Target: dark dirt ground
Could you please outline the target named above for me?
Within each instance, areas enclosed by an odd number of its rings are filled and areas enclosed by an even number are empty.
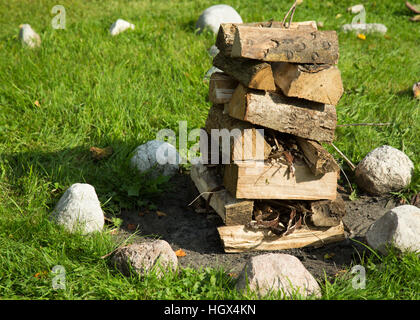
[[[170,181],[174,187],[172,191],[161,198],[161,202],[157,204],[159,211],[165,214],[161,216],[155,213],[135,212],[123,212],[121,217],[124,222],[122,228],[124,234],[128,233],[128,224],[137,225],[141,237],[146,236],[158,237],[168,242],[174,251],[182,248],[186,253],[186,257],[179,257],[180,266],[198,268],[203,267],[222,268],[227,272],[239,274],[249,257],[260,254],[267,253],[267,251],[260,251],[244,253],[224,253],[216,227],[223,225],[222,219],[214,212],[206,213],[197,213],[192,206],[188,206],[199,194],[188,174],[179,174]],[[307,269],[318,279],[324,279],[324,271],[329,276],[333,276],[341,270],[346,269],[353,264],[357,265],[367,248],[351,239],[366,243],[364,237],[368,227],[390,209],[397,205],[395,200],[391,197],[380,197],[360,196],[356,201],[350,201],[348,195],[341,193],[346,205],[347,213],[343,220],[346,231],[346,239],[340,242],[329,244],[319,248],[304,247],[306,248],[275,251],[293,255],[300,259]]]

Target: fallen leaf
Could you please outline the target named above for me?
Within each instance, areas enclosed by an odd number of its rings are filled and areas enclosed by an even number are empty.
[[[414,84],[413,87],[413,93],[415,98],[420,99],[420,82],[418,82]]]
[[[157,212],[156,210],[156,215],[159,217],[163,217],[167,216],[167,214],[163,212],[158,210]]]
[[[392,37],[388,35],[384,35],[384,38],[390,40],[388,39],[392,39]]]
[[[411,18],[410,19],[411,21],[416,22],[420,21],[420,15],[417,15]]]
[[[342,269],[344,270],[340,270],[333,276],[338,277],[348,272],[347,271],[346,269]]]
[[[91,147],[90,150],[92,158],[96,160],[101,160],[106,158],[112,155],[113,153],[113,148],[109,146],[105,148]]]
[[[136,229],[137,227],[137,225],[135,224],[128,224],[127,227],[127,229],[131,231]]]
[[[181,250],[183,249],[178,249],[180,250],[175,251],[176,256],[179,257],[185,257],[186,255],[185,251]]]
[[[42,271],[37,273],[33,276],[36,278],[40,278],[44,277],[49,273],[46,271]]]
[[[362,40],[366,40],[366,36],[363,34],[358,34],[357,37],[358,38]]]

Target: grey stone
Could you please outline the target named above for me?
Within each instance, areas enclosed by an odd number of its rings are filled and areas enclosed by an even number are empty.
[[[411,205],[405,205],[393,208],[371,225],[367,231],[366,238],[368,245],[382,253],[387,254],[387,246],[392,245],[401,252],[408,251],[420,252],[420,209]]]
[[[50,217],[52,221],[66,228],[68,231],[73,232],[79,230],[84,234],[102,230],[104,223],[104,217],[99,200],[96,194],[94,187],[88,184],[76,183],[66,190],[60,199]]]
[[[270,253],[252,257],[250,258],[239,276],[236,286],[238,290],[243,291],[247,289],[247,278],[250,290],[258,292],[260,296],[268,294],[271,290],[276,291],[281,290],[284,296],[289,297],[295,293],[297,293],[304,297],[306,297],[313,294],[316,298],[321,296],[319,285],[315,279],[303,265],[298,258],[287,254],[276,254]]]
[[[118,248],[111,257],[111,264],[112,264],[125,275],[129,275],[130,265],[134,272],[142,276],[143,276],[149,272],[155,272],[158,277],[162,276],[166,270],[176,270],[178,263],[178,259],[175,253],[167,242],[163,240],[156,240],[133,244],[124,247]]]
[[[346,24],[342,26],[342,30],[345,32],[349,32],[366,33],[366,34],[373,33],[379,33],[384,34],[387,32],[387,28],[385,25],[377,23],[353,23],[351,24]]]
[[[182,160],[182,159],[174,146],[166,142],[158,140],[152,140],[139,146],[134,150],[134,154],[131,160],[131,164],[141,172],[143,172],[152,169],[154,170],[152,174],[155,175],[162,174],[166,176],[170,176],[175,175],[179,168],[179,164]]]
[[[40,37],[32,28],[29,24],[21,24],[20,27],[19,37],[21,40],[23,45],[32,48],[40,47],[41,43],[41,41]]]
[[[378,195],[385,194],[389,192],[398,191],[409,185],[410,183],[414,168],[412,161],[402,151],[386,145],[375,149],[366,155],[366,157],[356,166],[355,175],[357,184],[364,190],[374,195]]]
[[[198,33],[201,33],[204,29],[209,28],[213,33],[217,33],[219,29],[221,23],[243,23],[242,19],[235,9],[228,5],[221,4],[219,5],[215,5],[210,7],[203,11],[203,12],[198,19],[196,23],[196,29],[198,29]]]

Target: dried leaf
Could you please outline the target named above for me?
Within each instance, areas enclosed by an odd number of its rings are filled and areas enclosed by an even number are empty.
[[[158,210],[157,212],[156,210],[156,215],[159,217],[163,217],[167,216],[167,214],[163,212]]]
[[[416,22],[420,21],[420,15],[417,15],[411,18],[410,19],[411,21]]]
[[[420,82],[418,82],[414,84],[413,87],[413,93],[415,98],[420,99]]]
[[[131,231],[136,229],[137,227],[137,225],[135,224],[128,224],[127,227],[127,229]]]
[[[112,155],[113,153],[113,148],[109,146],[105,148],[91,147],[90,150],[92,158],[96,160],[101,160],[106,158]]]
[[[186,255],[185,251],[181,250],[183,249],[177,249],[179,250],[175,251],[176,256],[179,257],[185,257]]]

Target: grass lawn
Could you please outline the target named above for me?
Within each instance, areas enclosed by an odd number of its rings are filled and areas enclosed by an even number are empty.
[[[206,51],[215,42],[215,36],[208,32],[198,36],[194,32],[195,21],[204,9],[219,2],[182,0],[172,1],[59,1],[66,8],[66,30],[53,30],[51,9],[58,1],[13,1],[0,2],[0,298],[11,299],[252,299],[256,296],[240,294],[234,290],[234,281],[222,270],[207,269],[199,271],[187,269],[178,274],[169,274],[159,282],[152,274],[144,280],[134,277],[125,277],[107,266],[106,260],[99,258],[119,246],[108,227],[103,234],[87,237],[66,234],[48,221],[48,216],[64,191],[73,183],[84,182],[94,185],[107,216],[117,216],[121,209],[132,208],[137,205],[153,205],[168,186],[163,180],[151,180],[136,174],[129,166],[130,155],[136,146],[155,138],[157,132],[164,127],[178,131],[178,121],[187,120],[189,129],[203,127],[210,104],[207,99],[208,85],[202,78],[213,62]],[[420,190],[420,104],[412,96],[412,84],[420,80],[420,24],[407,21],[410,14],[403,1],[383,0],[379,1],[359,1],[366,6],[367,22],[385,23],[388,28],[387,36],[367,35],[367,40],[360,40],[355,35],[339,33],[341,70],[345,92],[337,108],[338,123],[392,122],[391,126],[338,128],[335,145],[356,163],[374,148],[387,144],[404,151],[416,165],[412,184],[398,196],[408,199]],[[401,257],[392,253],[389,257],[372,256],[364,260],[368,280],[365,290],[354,290],[347,275],[322,283],[324,299],[420,299],[420,263],[417,256],[408,254]],[[345,11],[354,1],[325,1],[305,0],[295,13],[295,21],[311,20],[324,21],[324,30],[339,30],[341,25],[351,22],[353,16]],[[293,1],[258,0],[224,1],[235,8],[246,22],[283,18]],[[28,22],[42,37],[42,48],[34,50],[23,48],[18,38],[18,25]],[[51,285],[52,277],[51,270],[57,264],[66,268],[66,290],[54,290]],[[136,24],[136,28],[112,38],[108,32],[110,26],[119,17]],[[114,153],[107,161],[94,162],[88,150],[92,146],[101,147],[112,146]]]

